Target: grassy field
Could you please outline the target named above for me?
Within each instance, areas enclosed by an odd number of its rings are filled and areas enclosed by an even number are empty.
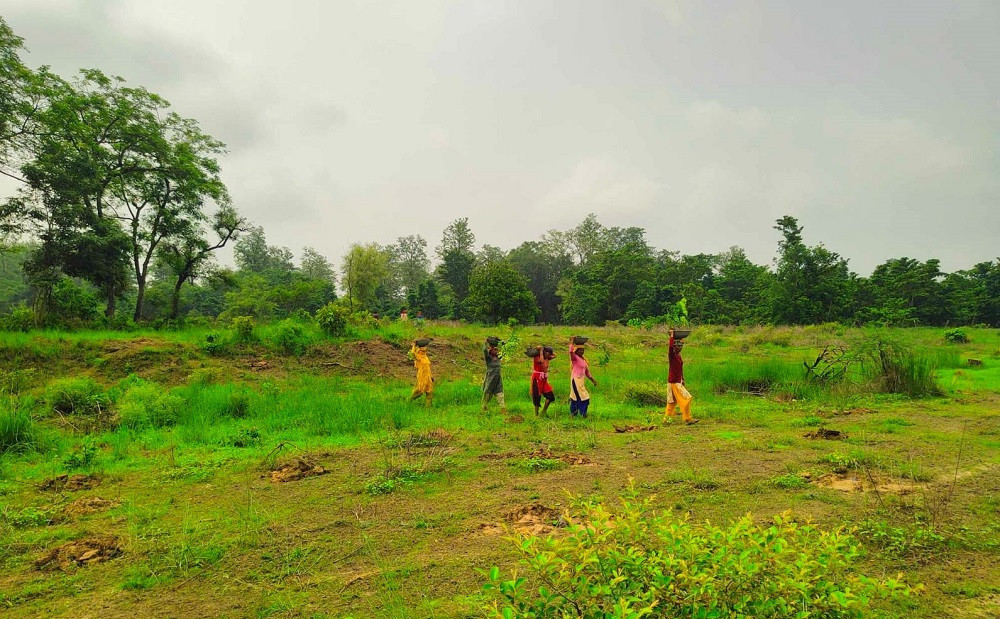
[[[327,340],[312,326],[288,323],[259,327],[249,336],[220,331],[0,334],[0,498],[0,613],[5,616],[120,617],[481,617],[483,570],[516,568],[518,553],[507,531],[559,535],[558,516],[573,495],[602,495],[612,503],[631,482],[660,507],[696,521],[728,522],[749,513],[761,521],[787,510],[829,529],[850,525],[867,549],[862,566],[871,575],[895,575],[925,588],[902,605],[873,607],[872,615],[920,617],[1000,617],[1000,332],[968,328],[969,343],[949,344],[938,328],[875,332],[824,326],[798,328],[696,328],[683,355],[698,426],[662,422],[667,337],[664,332],[622,328],[587,329],[590,364],[597,380],[589,420],[570,419],[566,402],[568,365],[564,343],[575,329],[539,327],[489,329],[445,324],[426,325],[437,390],[432,408],[407,401],[414,369],[405,352],[417,332],[412,324],[368,328],[345,340]],[[933,374],[940,393],[919,398],[879,391],[871,365],[852,365],[845,381],[826,386],[804,380],[804,365],[829,345],[855,351],[885,336],[916,352],[916,364]],[[481,341],[493,332],[508,340],[510,353],[504,372],[509,413],[480,411]],[[558,398],[547,418],[536,419],[528,395],[529,362],[517,348],[543,342],[557,347],[552,376]]]

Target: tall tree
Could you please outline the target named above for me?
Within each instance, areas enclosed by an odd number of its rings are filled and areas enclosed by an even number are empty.
[[[259,226],[250,226],[235,244],[234,253],[235,261],[239,270],[248,273],[264,274],[273,280],[286,280],[288,274],[294,271],[293,256],[290,248],[268,245],[264,228]]]
[[[198,277],[209,263],[213,252],[225,247],[230,240],[237,238],[244,229],[245,221],[231,206],[226,205],[220,208],[213,216],[211,226],[212,238],[207,237],[202,227],[193,222],[173,236],[159,248],[158,257],[161,262],[174,276],[174,285],[171,297],[170,318],[175,320],[178,316],[181,289],[186,282],[191,282]]]
[[[342,260],[341,275],[341,283],[347,297],[350,308],[352,312],[356,309],[371,309],[377,301],[376,292],[379,286],[389,274],[388,255],[376,244],[352,244]]]
[[[774,228],[782,234],[777,262],[777,268],[771,291],[772,319],[779,324],[808,324],[835,321],[842,317],[852,295],[853,278],[847,267],[847,261],[821,245],[810,248],[803,243],[802,228],[795,217],[785,216],[776,221]]]
[[[118,199],[110,204],[115,216],[126,225],[131,241],[131,256],[137,291],[134,321],[142,317],[149,266],[160,244],[171,237],[184,234],[208,218],[204,210],[208,203],[226,203],[228,199],[226,188],[219,175],[220,168],[215,157],[225,151],[222,143],[202,133],[195,122],[172,113],[167,115],[159,129],[159,149],[152,154],[154,167],[144,173],[120,177],[112,185],[112,192]]]
[[[333,267],[327,258],[314,249],[308,246],[303,248],[299,269],[302,274],[309,278],[327,281],[334,285],[336,284],[336,276]]]
[[[392,250],[396,257],[395,263],[398,271],[400,282],[406,293],[416,292],[419,285],[428,278],[430,263],[427,254],[427,242],[421,235],[410,235],[397,238],[396,243],[392,246]]]
[[[529,288],[534,295],[539,305],[541,322],[560,323],[559,300],[557,293],[560,280],[569,272],[573,265],[573,259],[561,244],[548,244],[544,242],[530,241],[522,244],[509,253],[508,260],[527,280]]]
[[[505,322],[513,318],[524,325],[533,322],[538,314],[537,304],[527,285],[527,280],[506,260],[486,262],[478,266],[472,271],[468,296],[465,302],[467,313],[476,318],[490,323]]]
[[[468,218],[459,218],[447,226],[444,230],[441,244],[436,249],[436,254],[440,260],[444,260],[446,255],[450,252],[458,252],[470,254],[474,253],[475,237],[468,223]]]
[[[105,316],[114,317],[117,298],[125,289],[130,242],[116,221],[113,209],[116,198],[114,187],[141,183],[145,175],[157,169],[156,154],[164,150],[159,113],[167,106],[164,100],[144,89],[127,87],[120,78],[111,78],[96,70],[83,70],[79,80],[72,84],[44,71],[36,76],[34,89],[45,96],[47,105],[33,114],[38,130],[32,141],[32,157],[20,168],[30,190],[22,195],[23,216],[33,220],[41,229],[42,250],[35,262],[39,272],[57,269],[89,280],[100,288],[106,299]]]

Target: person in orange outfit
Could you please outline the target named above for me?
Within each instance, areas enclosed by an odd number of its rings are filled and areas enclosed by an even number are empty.
[[[697,424],[699,420],[692,418],[690,409],[693,397],[686,388],[683,373],[683,360],[681,356],[681,351],[683,347],[683,340],[675,340],[674,329],[670,329],[669,334],[668,371],[668,386],[667,403],[664,418],[665,423],[669,417],[676,415],[676,407],[680,406],[683,421],[689,425]]]
[[[548,379],[549,366],[551,361],[555,356],[554,350],[550,347],[537,346],[538,353],[533,359],[533,371],[531,377],[531,394],[536,416],[545,414],[551,403],[555,401],[554,391]],[[540,410],[542,399],[545,399],[544,407]]]
[[[426,350],[426,346],[419,346],[415,340],[410,351],[414,361],[414,366],[417,371],[417,381],[411,395],[411,401],[417,399],[423,395],[426,399],[426,406],[430,406],[432,401],[433,385],[433,379],[431,373],[431,365]]]

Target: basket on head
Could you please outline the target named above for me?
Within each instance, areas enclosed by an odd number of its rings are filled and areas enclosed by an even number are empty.
[[[586,344],[589,340],[589,338],[581,336],[575,336],[573,339],[573,343],[578,346],[582,346]]]
[[[495,336],[491,336],[486,338],[486,342],[491,346],[498,346],[501,342],[500,338],[499,338]]]
[[[422,348],[427,346],[432,341],[431,338],[423,338],[415,341],[415,343],[417,346]]]
[[[677,340],[684,339],[690,335],[691,331],[690,329],[674,329],[674,339]]]
[[[540,353],[540,351],[536,348],[529,348],[525,350],[525,355],[529,357],[533,358],[537,357]]]

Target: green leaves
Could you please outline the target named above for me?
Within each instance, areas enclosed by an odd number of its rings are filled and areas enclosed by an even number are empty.
[[[726,526],[693,525],[652,509],[650,500],[628,499],[615,514],[599,501],[576,499],[570,511],[570,526],[564,535],[545,538],[526,537],[515,540],[530,575],[504,581],[499,568],[491,568],[485,591],[495,596],[487,611],[495,617],[574,617],[619,619],[649,617],[862,617],[870,600],[911,594],[915,589],[894,579],[881,580],[858,575],[852,564],[858,549],[851,537],[840,531],[826,532],[783,513],[764,526],[755,523],[749,515]]]

